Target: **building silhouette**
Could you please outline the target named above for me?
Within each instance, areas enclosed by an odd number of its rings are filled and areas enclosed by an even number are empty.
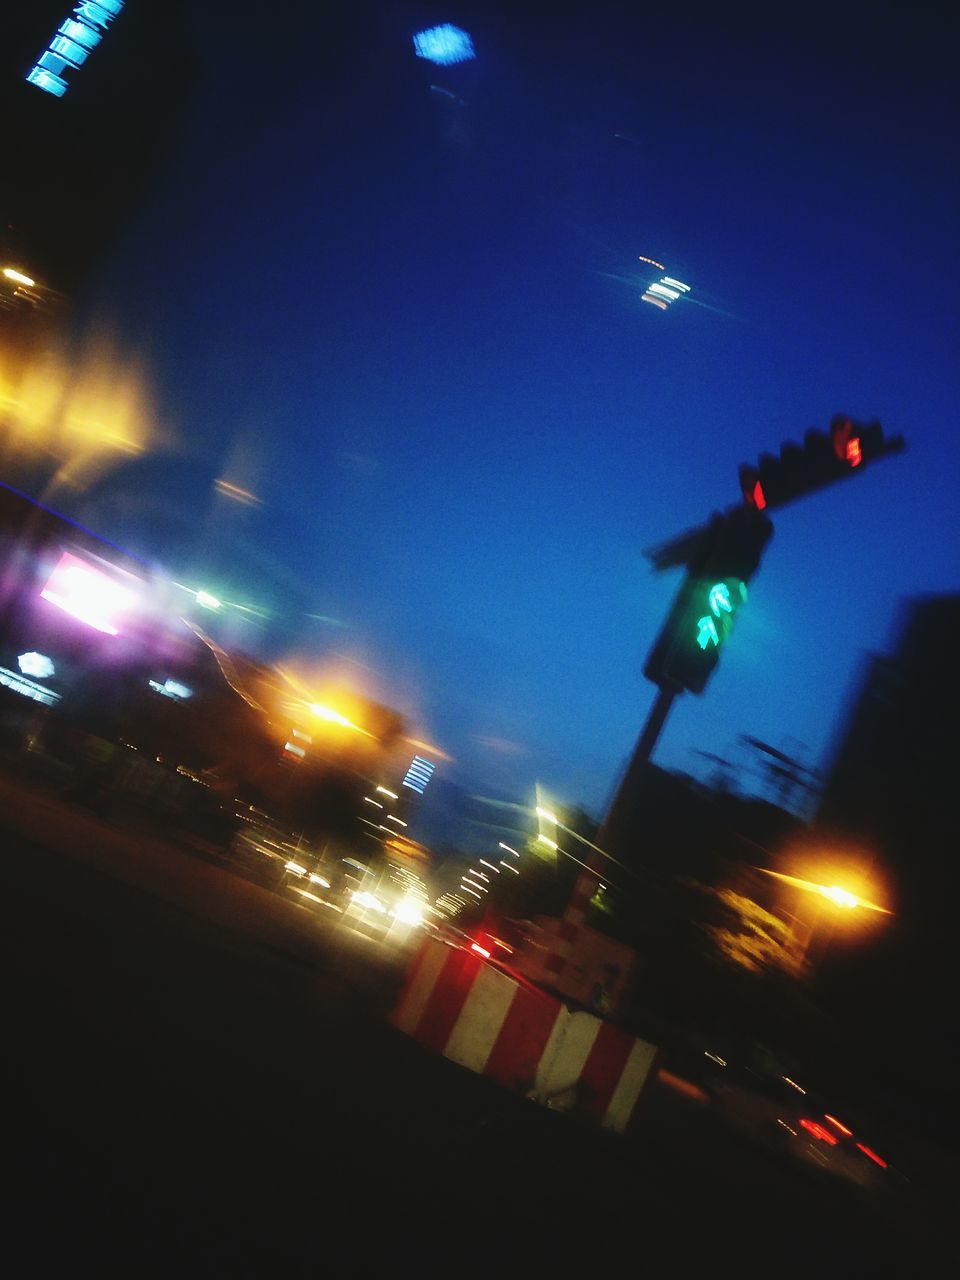
[[[826,779],[816,827],[824,843],[870,862],[886,888],[894,914],[868,945],[834,946],[823,962],[822,991],[849,1023],[859,1026],[879,1069],[924,1080],[923,1098],[935,1097],[945,1062],[959,1063],[952,1024],[954,993],[960,972],[955,936],[960,903],[960,812],[956,792],[960,770],[960,666],[956,658],[960,608],[960,594],[909,600],[903,607],[898,641],[892,654],[869,657]]]

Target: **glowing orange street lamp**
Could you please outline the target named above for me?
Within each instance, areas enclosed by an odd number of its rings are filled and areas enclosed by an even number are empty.
[[[754,869],[787,883],[804,892],[814,894],[828,901],[843,911],[851,911],[861,909],[886,915],[893,915],[891,911],[880,905],[856,894],[840,885],[832,884],[828,885],[762,868]],[[797,942],[801,957],[805,957],[814,933],[815,921],[809,921],[802,942]]]

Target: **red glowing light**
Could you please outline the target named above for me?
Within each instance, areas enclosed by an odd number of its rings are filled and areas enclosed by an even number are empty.
[[[863,1144],[857,1142],[858,1149],[881,1168],[888,1168],[887,1162],[882,1159],[879,1155]]]
[[[858,466],[863,461],[861,441],[859,437],[854,436],[848,439],[845,446],[845,457],[852,467]]]
[[[813,1136],[825,1142],[829,1145],[838,1145],[838,1139],[830,1132],[817,1122],[802,1117],[799,1124]]]
[[[767,504],[765,495],[759,479],[753,487],[752,496],[752,500],[754,507],[758,510],[763,510]]]

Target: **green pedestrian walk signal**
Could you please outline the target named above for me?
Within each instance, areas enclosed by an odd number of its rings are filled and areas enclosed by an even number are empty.
[[[726,514],[713,516],[688,564],[688,573],[645,666],[643,675],[664,688],[701,694],[733,630],[736,617],[747,601],[747,583],[757,569],[765,546],[773,532],[771,521],[751,508],[735,508]]]

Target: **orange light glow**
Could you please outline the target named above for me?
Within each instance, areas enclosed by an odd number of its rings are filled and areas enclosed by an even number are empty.
[[[834,1117],[825,1113],[824,1118],[840,1132],[848,1137],[852,1137],[852,1131]]]

